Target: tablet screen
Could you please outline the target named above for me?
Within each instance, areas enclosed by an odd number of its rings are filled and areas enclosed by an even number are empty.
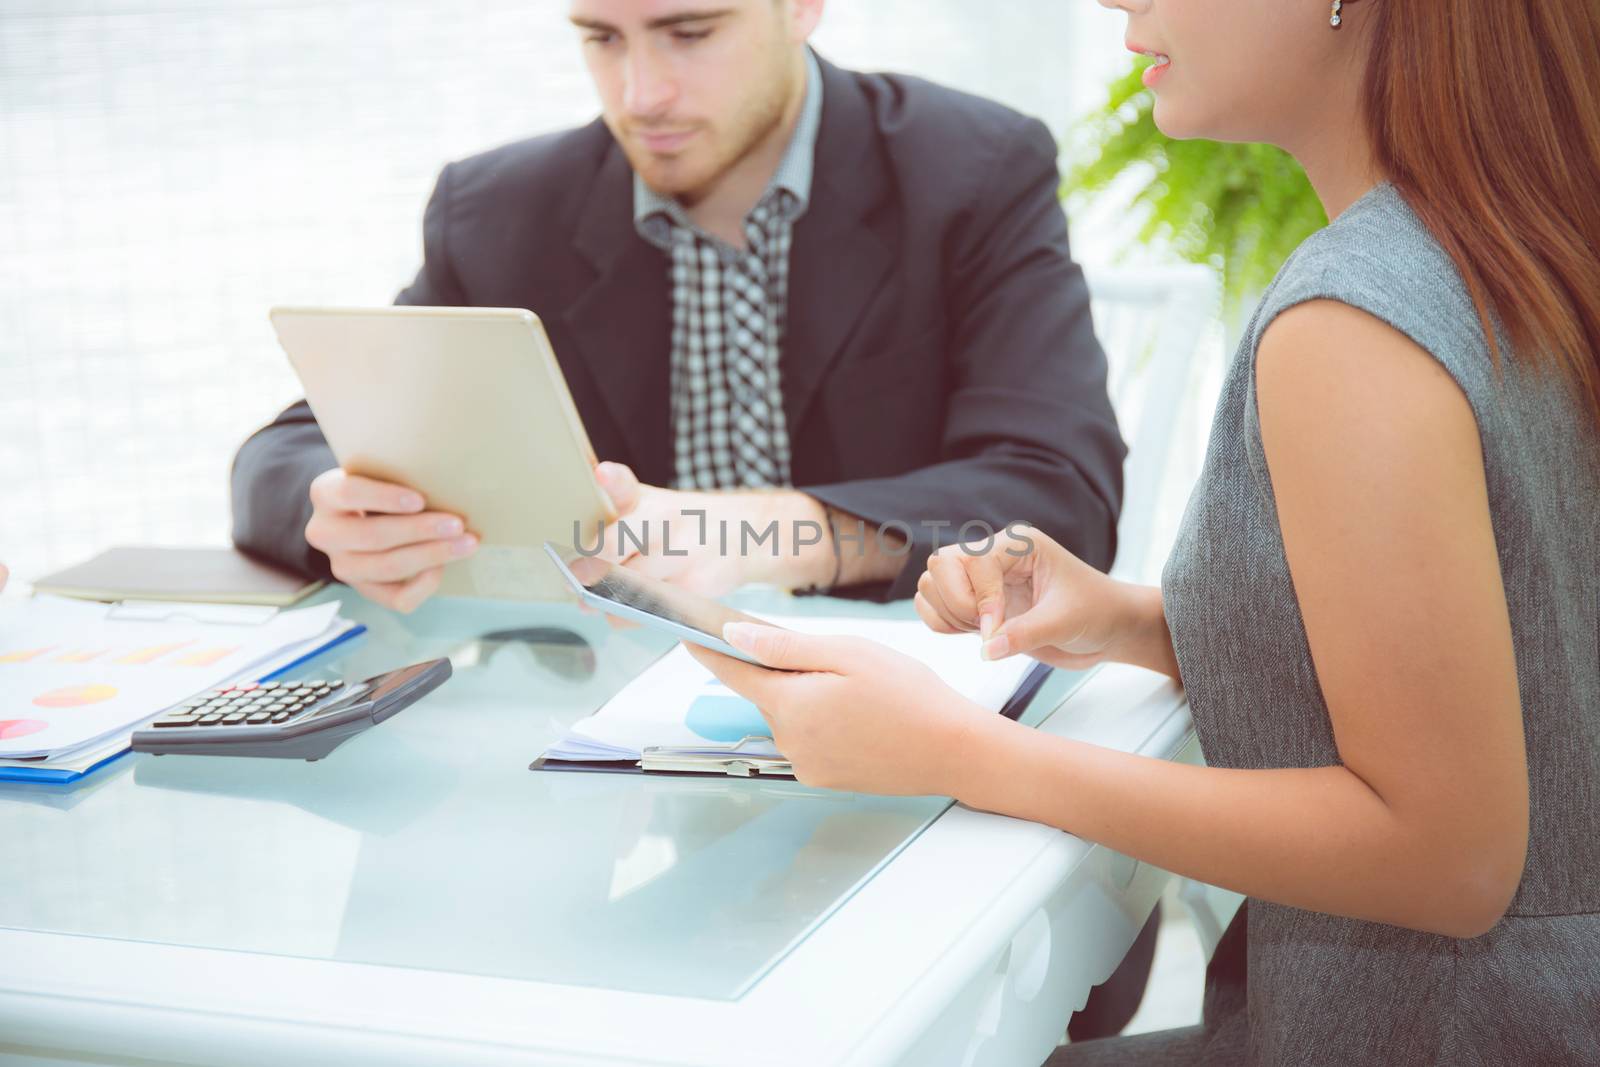
[[[719,650],[727,648],[721,639],[724,625],[730,622],[746,622],[771,625],[755,617],[728,607],[714,600],[593,557],[584,556],[566,546],[547,543],[545,547],[569,578],[591,596],[623,609],[626,616],[636,618],[638,613],[711,639]]]

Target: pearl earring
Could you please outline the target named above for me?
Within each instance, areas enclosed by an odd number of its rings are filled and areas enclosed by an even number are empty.
[[[1332,0],[1332,8],[1330,20],[1330,26],[1337,29],[1341,24],[1341,12],[1343,0]]]

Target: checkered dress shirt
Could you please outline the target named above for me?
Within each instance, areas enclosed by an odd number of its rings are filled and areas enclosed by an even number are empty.
[[[671,413],[675,445],[675,487],[689,490],[790,486],[790,446],[784,411],[780,368],[788,289],[788,266],[793,227],[808,205],[822,103],[821,68],[808,51],[807,89],[797,127],[769,186],[743,223],[748,248],[740,250],[696,227],[678,201],[658,195],[635,176],[635,226],[640,235],[668,253],[673,307],[671,370]]]

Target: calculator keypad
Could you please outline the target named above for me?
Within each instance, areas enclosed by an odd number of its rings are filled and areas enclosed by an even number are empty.
[[[171,710],[153,722],[153,727],[228,726],[277,724],[286,722],[322,702],[342,686],[334,683],[320,682],[290,683],[245,683],[216,690],[196,697]]]

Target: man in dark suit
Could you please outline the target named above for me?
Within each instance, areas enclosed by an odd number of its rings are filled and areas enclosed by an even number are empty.
[[[1106,394],[1106,370],[1057,198],[1056,146],[1044,126],[996,104],[911,78],[853,73],[820,61],[806,46],[825,0],[572,0],[570,11],[603,105],[603,117],[585,127],[517,143],[445,167],[424,216],[425,264],[399,304],[525,307],[541,315],[600,463],[596,473],[627,524],[690,523],[690,529],[779,526],[779,546],[724,554],[717,538],[673,537],[688,556],[653,554],[607,540],[605,554],[624,564],[714,595],[751,581],[893,598],[909,597],[936,545],[1026,520],[1101,568],[1113,562],[1124,450]],[[437,587],[440,566],[475,551],[469,517],[426,512],[419,494],[341,471],[306,405],[296,404],[242,446],[233,470],[234,536],[240,547],[308,574],[337,577],[383,605],[411,611]],[[1155,927],[1153,918],[1133,957],[1073,1023],[1075,1039],[1118,1032],[1139,1002]],[[829,530],[813,543],[800,529]]]
[[[1112,563],[1124,450],[1106,394],[1104,359],[1091,328],[1087,289],[1069,253],[1052,138],[1043,125],[998,105],[912,78],[851,73],[821,61],[806,46],[824,0],[572,0],[571,10],[604,110],[590,126],[512,144],[445,167],[424,216],[425,263],[399,304],[525,307],[541,315],[600,463],[597,474],[627,524],[692,523],[672,554],[637,551],[637,536],[605,541],[609,558],[713,595],[753,581],[890,598],[910,597],[931,549],[983,524],[993,529],[1026,520],[1100,567]],[[240,547],[309,574],[332,575],[385,605],[409,611],[435,589],[441,565],[475,550],[469,517],[426,513],[417,493],[341,472],[307,406],[298,403],[242,446],[233,470],[234,536]],[[780,544],[724,553],[704,525],[763,530],[777,522]]]

